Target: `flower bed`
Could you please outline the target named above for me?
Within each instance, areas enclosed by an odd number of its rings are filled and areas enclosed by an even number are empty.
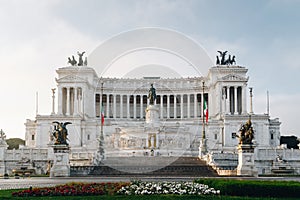
[[[189,195],[219,195],[220,191],[213,188],[209,188],[208,186],[203,184],[190,182],[148,182],[134,181],[130,183],[72,183],[63,185],[59,185],[54,187],[34,188],[30,188],[25,190],[12,193],[12,197],[47,196],[80,196],[103,195],[149,195],[156,194],[154,195],[166,194]]]
[[[142,195],[163,194],[168,194],[189,195],[219,195],[220,191],[213,188],[209,188],[209,186],[202,184],[190,182],[147,182],[135,181],[130,184],[131,185],[124,186],[116,193],[118,194],[133,195]]]
[[[12,196],[17,197],[38,196],[71,196],[104,195],[110,195],[114,194],[123,187],[124,187],[130,184],[131,183],[70,183],[72,184],[59,185],[54,187],[36,188],[31,188],[21,191],[12,193]]]

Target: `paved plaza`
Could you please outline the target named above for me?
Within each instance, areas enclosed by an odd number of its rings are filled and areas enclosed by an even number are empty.
[[[134,177],[79,177],[57,178],[39,177],[23,178],[17,179],[13,178],[7,179],[0,179],[0,190],[12,189],[25,188],[29,188],[30,186],[35,187],[46,187],[73,182],[128,182],[132,180],[153,181],[192,181],[198,177],[179,177],[181,176],[175,177],[153,177],[138,176]],[[266,180],[290,181],[296,181],[300,182],[300,177],[261,177],[257,178],[251,177],[223,177],[226,178],[231,179]],[[221,176],[217,178],[222,178]]]

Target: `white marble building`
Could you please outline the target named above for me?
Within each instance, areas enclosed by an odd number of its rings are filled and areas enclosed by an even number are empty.
[[[53,159],[53,153],[49,145],[53,143],[52,133],[53,129],[52,121],[73,122],[67,127],[69,132],[70,156],[71,165],[77,165],[86,166],[94,163],[99,145],[99,140],[101,125],[101,105],[103,105],[105,116],[103,128],[105,144],[105,157],[152,156],[198,156],[200,141],[202,137],[203,104],[204,100],[208,102],[209,118],[206,126],[207,152],[207,162],[222,173],[230,174],[237,167],[237,148],[238,140],[235,136],[242,124],[248,120],[250,114],[255,133],[256,148],[255,153],[255,163],[259,174],[271,174],[275,164],[277,155],[285,156],[286,160],[292,159],[295,172],[299,172],[298,163],[295,159],[295,155],[300,153],[295,151],[289,154],[283,149],[278,147],[280,139],[280,123],[278,118],[272,120],[269,115],[253,113],[252,108],[247,109],[247,101],[249,101],[247,68],[235,65],[218,65],[210,68],[207,77],[179,78],[144,77],[140,79],[130,78],[107,78],[99,77],[92,66],[68,66],[57,69],[56,92],[53,96],[53,112],[48,115],[37,115],[35,120],[26,120],[26,144],[22,151],[29,149],[37,151],[49,152],[40,159],[44,161]],[[149,104],[148,93],[151,82],[156,89],[157,98],[155,104],[159,111],[159,123],[150,126],[145,121],[145,110]],[[19,159],[7,149],[6,153],[12,156],[10,167],[14,167],[13,161]],[[54,107],[55,98],[57,98],[58,106]],[[20,152],[19,157],[25,156]],[[231,172],[224,172],[229,169]]]
[[[100,130],[100,111],[102,102],[105,112],[105,120],[104,129],[105,135],[109,137],[116,132],[116,128],[141,126],[145,123],[145,110],[150,103],[147,97],[151,82],[153,83],[157,93],[157,98],[155,103],[159,108],[160,122],[169,126],[179,124],[188,128],[189,132],[196,137],[201,138],[203,98],[208,102],[209,112],[209,119],[206,128],[209,150],[234,150],[237,144],[237,139],[232,137],[238,130],[241,124],[247,120],[250,114],[247,110],[248,83],[247,69],[239,66],[223,66],[219,65],[210,69],[207,77],[177,78],[164,79],[157,77],[146,77],[139,79],[99,78],[92,67],[78,67],[70,66],[57,69],[58,78],[56,77],[58,105],[57,111],[45,116],[38,115],[35,120],[26,120],[26,146],[46,148],[51,139],[52,121],[69,121],[73,124],[68,126],[70,132],[69,137],[71,148],[81,148],[96,149]],[[272,119],[266,114],[252,114],[252,119],[255,130],[255,139],[260,147],[275,147],[279,145],[280,125],[278,119]],[[204,97],[202,85],[203,80],[205,82]],[[103,95],[101,95],[101,85],[103,81]]]

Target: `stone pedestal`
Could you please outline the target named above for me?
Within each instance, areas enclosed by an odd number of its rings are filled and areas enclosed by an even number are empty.
[[[247,144],[239,144],[238,148],[238,160],[237,175],[240,176],[257,176],[257,170],[254,163],[254,151],[255,145]]]
[[[200,159],[204,159],[204,158],[207,153],[207,146],[206,142],[207,144],[207,139],[203,139],[200,141],[199,152],[199,157]]]
[[[70,176],[70,172],[69,153],[69,146],[67,145],[53,145],[54,157],[54,162],[52,167],[50,171],[50,176],[51,178],[56,177],[68,177]]]
[[[146,110],[146,123],[156,124],[159,123],[159,108],[155,105],[149,105]]]

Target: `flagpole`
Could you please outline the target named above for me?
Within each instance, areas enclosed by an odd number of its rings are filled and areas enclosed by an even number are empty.
[[[38,114],[38,91],[36,91],[36,117]]]
[[[267,115],[271,114],[270,113],[270,105],[269,96],[269,92],[267,89]]]
[[[205,113],[204,109],[205,105],[204,88],[205,90],[205,83],[203,80],[202,85],[202,95],[203,99],[202,102],[203,100],[202,115],[202,143],[204,139],[205,141],[206,136],[205,135],[205,121],[204,117]]]
[[[100,107],[101,105],[101,124],[100,131],[99,146],[99,152],[100,160],[99,159],[100,163],[103,159],[104,161],[104,142],[103,129],[103,125],[104,123],[102,117],[103,117],[105,116],[102,116],[103,105],[103,83],[101,80],[101,99],[102,101],[99,103],[101,103]]]
[[[202,109],[202,139],[200,143],[199,153],[199,157],[201,158],[205,157],[204,156],[207,152],[206,142],[205,125],[204,112],[205,100],[204,95],[205,85],[205,81],[203,81],[202,84],[202,95],[203,99],[202,100],[203,104]]]
[[[102,138],[103,140],[103,124],[102,117],[102,113],[99,113],[101,114],[101,125],[100,136],[100,140]],[[101,100],[102,98],[101,107],[101,112],[102,112],[103,106],[103,82],[101,82]]]

